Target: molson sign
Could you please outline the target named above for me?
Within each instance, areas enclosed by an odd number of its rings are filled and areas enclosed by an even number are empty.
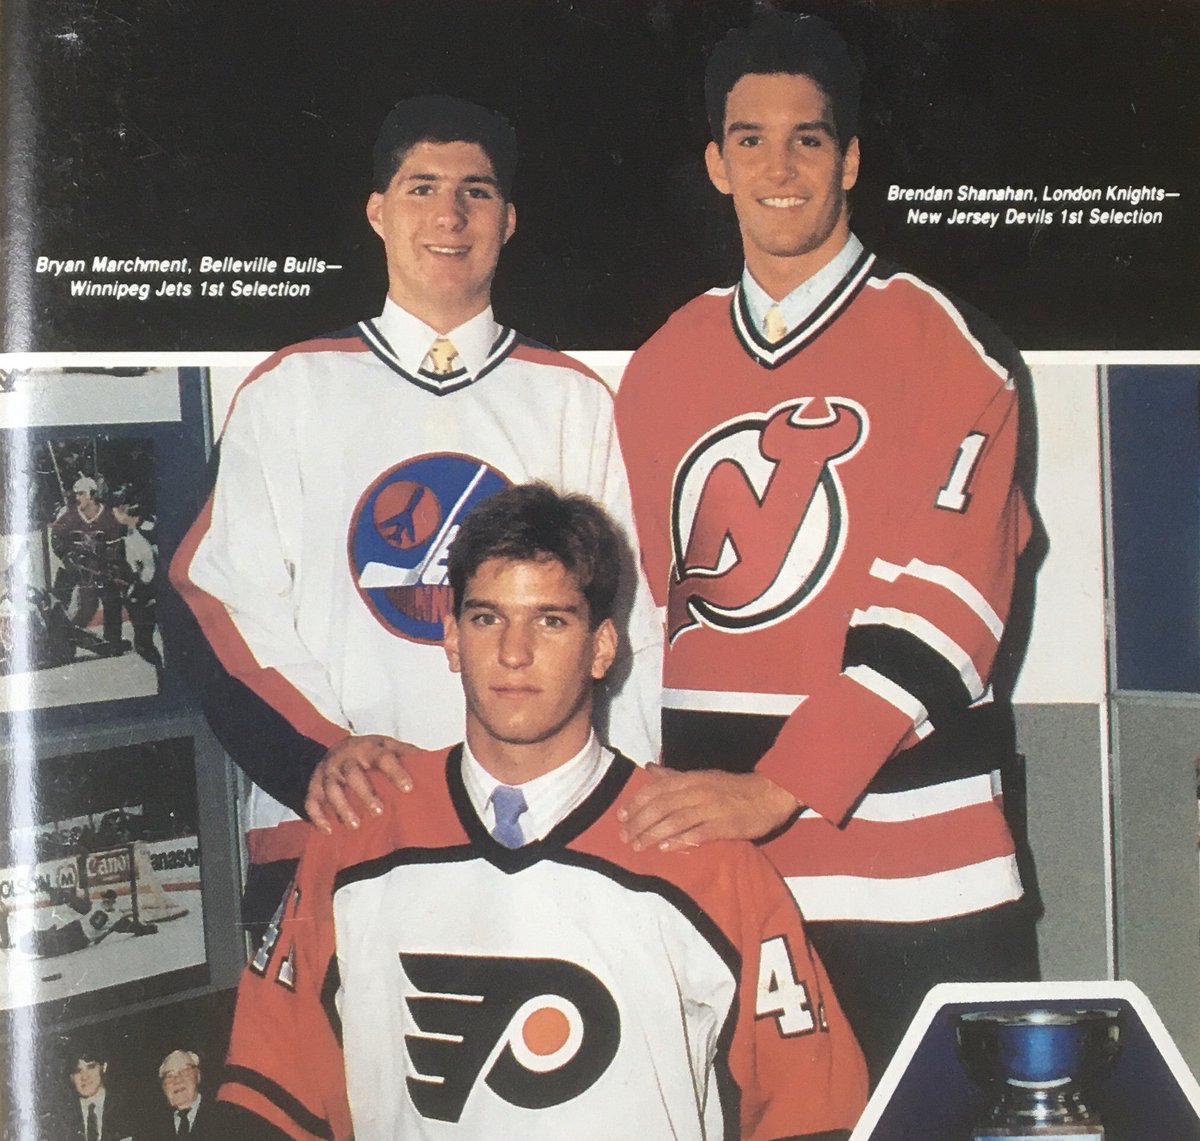
[[[0,902],[11,908],[47,905],[51,903],[50,890],[76,887],[79,881],[79,870],[75,858],[60,858],[52,860],[0,869]]]

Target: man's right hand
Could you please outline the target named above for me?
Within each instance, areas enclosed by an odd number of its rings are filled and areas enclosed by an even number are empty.
[[[416,751],[416,747],[383,735],[348,736],[330,748],[319,763],[310,778],[305,803],[305,811],[311,823],[327,835],[332,832],[331,817],[350,828],[358,828],[360,821],[352,804],[351,795],[375,816],[383,812],[383,805],[377,797],[371,771],[381,773],[399,790],[406,792],[412,789],[412,780],[402,763],[405,755]]]

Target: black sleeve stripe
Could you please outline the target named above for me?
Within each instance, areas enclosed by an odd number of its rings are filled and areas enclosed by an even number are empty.
[[[335,1037],[339,1048],[343,1047],[343,1028],[336,1004],[336,999],[340,986],[340,973],[338,967],[338,961],[336,955],[331,958],[320,993],[320,1001]]]
[[[785,721],[783,716],[774,715],[663,708],[662,719],[663,762],[665,766],[681,770],[714,769],[736,772],[750,772],[774,743]]]
[[[242,682],[227,672],[211,649],[206,646],[199,652],[209,659],[201,694],[202,706],[215,736],[232,759],[259,787],[303,817],[309,778],[326,751],[325,746],[301,733],[278,711]]]
[[[874,777],[867,789],[869,793],[890,793],[930,787],[945,782],[1009,769],[1016,754],[1015,735],[1011,708],[999,703],[991,703],[968,710],[921,741],[889,759]]]
[[[326,751],[322,744],[300,733],[281,713],[226,670],[189,607],[181,605],[175,648],[177,662],[184,677],[199,696],[204,713],[219,742],[232,759],[259,787],[303,817],[309,778]],[[220,445],[218,441],[206,471],[207,488],[201,502],[207,502],[213,490],[220,461]]]
[[[778,1138],[777,1141],[848,1141],[851,1132],[844,1130],[829,1130],[816,1133],[809,1133]]]
[[[334,1134],[328,1121],[312,1113],[292,1095],[277,1083],[258,1072],[243,1066],[231,1065],[226,1067],[223,1076],[224,1081],[241,1085],[258,1093],[272,1103],[301,1128],[315,1136],[332,1141]]]
[[[934,727],[944,724],[969,706],[973,698],[957,669],[939,653],[910,632],[887,625],[852,626],[847,635],[843,660],[843,670],[855,666],[865,666],[882,675],[909,694],[925,708]]]

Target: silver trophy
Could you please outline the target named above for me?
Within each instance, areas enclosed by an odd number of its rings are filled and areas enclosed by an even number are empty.
[[[1102,1141],[1106,1133],[1093,1104],[1096,1086],[1109,1073],[1120,1048],[1120,1012],[1102,1009],[1080,1010],[1029,1009],[984,1011],[959,1014],[957,1031],[959,1056],[968,1075],[994,1099],[986,1118],[975,1127],[972,1141],[999,1138],[1039,1141]]]

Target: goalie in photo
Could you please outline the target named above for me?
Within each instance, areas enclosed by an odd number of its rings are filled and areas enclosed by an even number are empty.
[[[32,798],[24,805],[0,805],[15,823],[0,839],[0,1008],[13,1008],[204,965],[203,897],[193,743],[190,738],[177,738],[36,761]]]
[[[164,663],[155,610],[159,564],[155,526],[156,453],[153,440],[110,435],[97,428],[86,435],[35,440],[20,432],[0,433],[0,452],[9,475],[0,509],[0,709],[37,708],[157,693]]]
[[[143,923],[136,919],[130,911],[118,911],[116,890],[109,888],[102,893],[100,903],[96,903],[84,893],[77,893],[70,889],[63,889],[66,896],[65,905],[78,913],[79,917],[57,925],[29,931],[22,939],[19,948],[31,957],[48,958],[83,950],[96,945],[111,935],[122,933],[137,936],[155,934],[159,928],[153,923]]]

